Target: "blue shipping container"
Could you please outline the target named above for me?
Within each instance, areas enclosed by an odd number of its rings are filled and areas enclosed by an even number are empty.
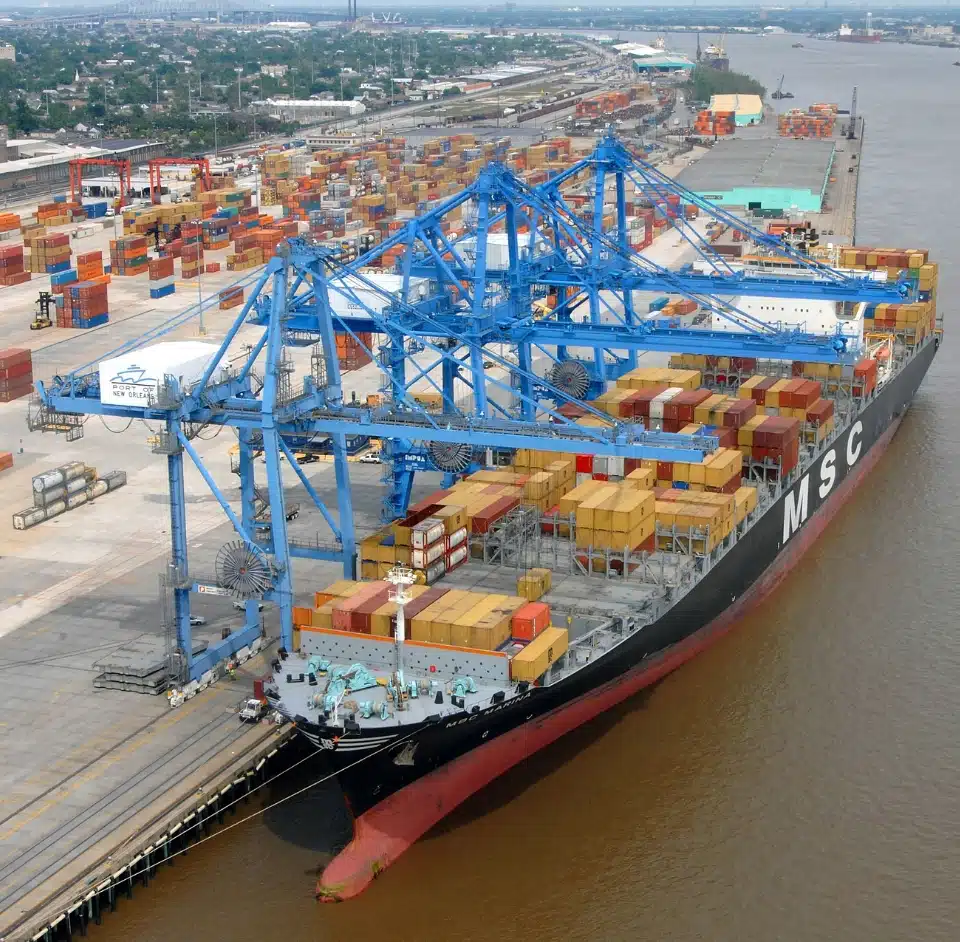
[[[57,286],[64,285],[77,280],[77,270],[73,269],[68,269],[63,271],[51,274],[51,286],[56,285]]]

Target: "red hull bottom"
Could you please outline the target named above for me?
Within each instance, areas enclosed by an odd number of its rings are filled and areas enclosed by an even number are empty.
[[[397,792],[354,820],[354,837],[344,850],[326,867],[317,884],[317,897],[325,901],[339,901],[359,895],[392,862],[458,805],[518,763],[594,717],[670,673],[728,632],[742,615],[772,592],[818,537],[859,484],[880,459],[901,422],[897,418],[856,468],[820,508],[815,517],[796,535],[770,568],[725,612],[680,643],[573,702],[525,724],[447,764]]]

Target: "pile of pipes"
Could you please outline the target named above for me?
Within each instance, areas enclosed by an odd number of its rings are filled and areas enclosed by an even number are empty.
[[[33,506],[12,515],[14,529],[25,530],[97,498],[126,484],[126,471],[115,470],[99,476],[96,469],[79,462],[73,462],[44,472],[32,478]]]

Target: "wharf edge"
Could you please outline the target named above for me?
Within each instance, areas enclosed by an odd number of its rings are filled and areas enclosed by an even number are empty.
[[[280,753],[293,739],[293,727],[260,723],[237,743],[236,755],[213,757],[203,766],[173,785],[167,793],[159,796],[119,829],[111,832],[77,859],[18,901],[16,911],[7,911],[0,922],[0,939],[10,942],[48,942],[77,934],[85,937],[89,924],[100,924],[103,914],[113,911],[120,896],[132,897],[135,884],[146,886],[163,863],[173,864],[170,857],[210,833],[217,823],[222,823],[227,808],[259,786]],[[126,844],[131,835],[143,835],[133,844]]]

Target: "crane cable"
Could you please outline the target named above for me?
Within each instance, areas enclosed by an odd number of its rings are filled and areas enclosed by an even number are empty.
[[[328,773],[319,779],[236,821],[222,827],[215,832],[168,855],[154,866],[168,862],[181,855],[265,813],[359,765],[363,762],[414,737],[419,730],[415,730],[402,737],[388,742],[335,772]],[[311,753],[217,810],[217,816],[317,755],[325,751],[318,748]],[[125,877],[98,885],[95,892],[99,895],[104,891],[136,879],[149,871],[152,865],[148,864],[136,872],[131,870]],[[62,906],[56,906],[52,911],[61,910]],[[192,827],[201,827],[201,821]]]

